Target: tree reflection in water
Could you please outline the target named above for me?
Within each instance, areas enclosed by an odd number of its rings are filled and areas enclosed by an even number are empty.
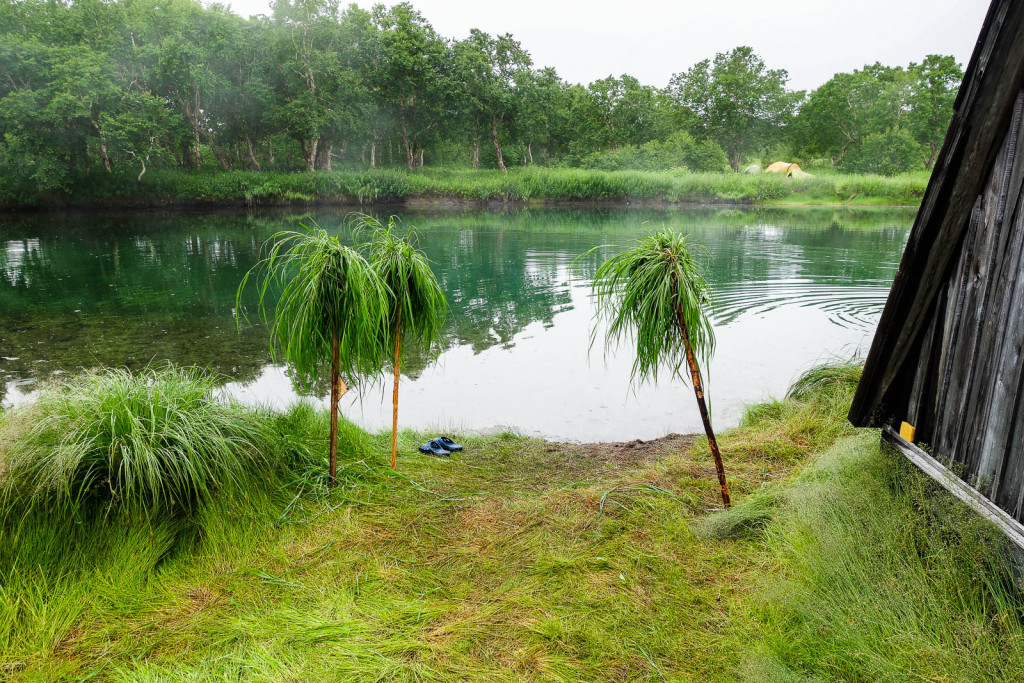
[[[571,279],[587,285],[598,263],[654,226],[670,224],[707,246],[712,255],[709,277],[716,294],[715,324],[727,325],[745,313],[797,302],[835,312],[836,325],[871,325],[882,303],[914,212],[893,210],[606,209],[479,211],[405,214],[403,219],[420,230],[420,245],[431,259],[452,308],[443,347],[468,347],[476,354],[493,347],[514,348],[518,334],[535,321],[551,327],[557,315],[573,306]],[[43,380],[56,373],[111,365],[138,369],[157,360],[204,367],[237,381],[253,380],[270,362],[267,330],[262,324],[234,325],[235,292],[241,277],[257,259],[260,247],[272,233],[311,219],[348,241],[344,210],[317,209],[312,216],[288,211],[192,213],[142,212],[112,215],[84,213],[22,215],[0,219],[0,401],[7,394],[6,383]],[[419,377],[428,359],[412,356],[404,368],[406,376]],[[255,292],[245,292],[242,303],[255,323]],[[597,245],[604,245],[573,268],[573,258]],[[326,391],[326,382],[305,389],[318,396]]]

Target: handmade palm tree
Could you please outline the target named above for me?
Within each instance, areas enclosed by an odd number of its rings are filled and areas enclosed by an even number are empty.
[[[367,215],[355,215],[354,220],[359,228],[372,230],[369,259],[371,267],[387,289],[386,339],[389,347],[394,349],[393,370],[394,374],[393,397],[392,468],[397,468],[397,437],[399,384],[403,342],[420,345],[427,350],[442,336],[447,305],[444,293],[432,271],[425,255],[415,247],[408,237],[404,238],[397,233],[394,216],[389,219],[386,225]]]
[[[607,322],[606,344],[610,346],[624,340],[636,342],[636,359],[633,365],[631,379],[657,381],[659,367],[671,367],[673,376],[679,376],[683,362],[687,364],[699,409],[717,471],[724,508],[731,505],[721,456],[712,427],[701,380],[700,363],[708,364],[714,348],[714,334],[704,308],[709,299],[708,287],[699,264],[690,253],[685,238],[669,229],[664,229],[638,241],[635,247],[611,258],[597,269],[593,286],[599,317]]]
[[[247,273],[239,287],[236,305],[251,275],[257,274],[261,316],[266,322],[268,290],[272,284],[281,286],[281,294],[275,308],[271,328],[271,347],[276,359],[278,349],[301,383],[308,386],[314,383],[329,364],[331,380],[329,482],[333,487],[336,477],[338,401],[348,388],[341,375],[345,373],[351,380],[378,370],[383,352],[381,343],[386,325],[385,287],[362,255],[354,248],[346,246],[317,226],[302,226],[307,232],[286,231],[275,234],[267,244],[265,257]]]

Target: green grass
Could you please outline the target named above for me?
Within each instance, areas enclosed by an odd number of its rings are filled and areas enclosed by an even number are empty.
[[[78,514],[98,506],[105,515],[114,508],[153,513],[191,512],[219,489],[243,489],[258,471],[266,471],[269,442],[260,416],[214,397],[217,381],[197,371],[169,368],[132,374],[123,369],[84,374],[45,394],[18,418],[24,430],[7,450],[4,460],[3,496],[5,505],[38,505],[50,509],[68,509]]]
[[[342,422],[338,487],[325,487],[327,415],[306,405],[258,416],[274,457],[241,487],[213,491],[188,515],[143,514],[142,510],[20,508],[8,501],[0,531],[0,678],[19,680],[83,679],[112,680],[592,681],[729,680],[1014,680],[1024,653],[1017,595],[996,561],[997,547],[984,526],[877,447],[877,432],[857,435],[844,421],[854,378],[849,372],[817,372],[817,380],[793,397],[750,409],[742,426],[721,435],[736,506],[726,514],[718,511],[714,467],[701,440],[678,437],[642,444],[563,445],[506,434],[487,437],[460,435],[467,450],[443,460],[414,451],[425,435],[406,431],[399,434],[399,473],[389,470],[390,434],[370,434]],[[32,434],[29,410],[0,415],[0,463]]]
[[[656,203],[707,203],[732,204],[789,203],[918,205],[929,177],[921,172],[897,177],[821,174],[793,180],[771,174],[753,176],[736,173],[693,173],[685,171],[645,172],[529,167],[510,170],[509,174],[488,170],[425,168],[412,173],[401,169],[345,170],[330,172],[278,172],[157,170],[146,174],[140,183],[131,178],[109,175],[85,179],[65,195],[40,195],[34,188],[11,186],[0,189],[0,203],[10,206],[54,203],[128,205],[173,203],[266,205],[320,203],[369,204],[395,202],[432,203],[444,201],[522,203],[620,201],[644,201]]]
[[[893,452],[881,449],[875,432],[842,440],[819,457],[787,487],[777,503],[776,521],[768,527],[765,540],[781,575],[763,583],[763,594],[754,606],[759,642],[745,665],[746,678],[753,681],[837,680],[849,681],[1018,681],[1024,666],[1024,628],[1021,621],[1020,573],[1006,562],[1006,539]]]

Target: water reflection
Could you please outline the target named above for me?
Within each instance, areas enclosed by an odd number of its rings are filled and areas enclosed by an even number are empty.
[[[849,353],[866,345],[883,305],[913,214],[907,211],[770,210],[687,210],[466,212],[404,216],[420,229],[420,244],[433,262],[452,309],[440,362],[432,366],[423,356],[407,362],[402,422],[419,426],[452,420],[472,429],[511,424],[530,432],[576,439],[647,437],[700,426],[679,387],[642,388],[633,395],[627,389],[629,354],[587,356],[592,309],[587,287],[598,263],[654,226],[673,225],[708,248],[720,349],[711,376],[720,419],[735,420],[742,404],[782,390],[798,370],[827,353]],[[275,231],[294,228],[301,216],[284,211],[255,214],[34,215],[0,219],[0,402],[19,403],[38,381],[57,373],[102,366],[142,367],[156,359],[203,366],[232,378],[230,389],[248,400],[284,404],[297,395],[283,370],[271,365],[266,327],[246,324],[237,330],[233,316],[237,283],[258,257],[260,245]],[[367,392],[345,410],[371,427],[388,424],[383,392]],[[313,219],[348,240],[343,211],[317,211]],[[243,297],[242,308],[254,317],[255,291]],[[572,259],[596,246],[594,253],[574,264]],[[326,384],[312,388],[313,394],[324,395]]]

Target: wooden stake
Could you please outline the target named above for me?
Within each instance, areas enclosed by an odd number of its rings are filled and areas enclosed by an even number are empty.
[[[397,470],[397,437],[398,415],[399,384],[400,374],[400,357],[401,317],[401,309],[399,308],[396,322],[395,345],[394,370],[393,403],[392,457],[391,458],[391,465],[393,470]]]
[[[340,397],[340,388],[341,380],[339,372],[339,351],[337,334],[333,333],[332,339],[331,399],[329,457],[329,486],[333,487],[336,482],[337,446],[338,404]]]
[[[703,387],[700,373],[690,341],[681,306],[677,306],[677,315],[682,334],[693,387],[710,448],[715,463],[721,491],[721,495],[724,508],[728,509],[731,505],[729,492],[724,471],[724,466],[705,401]]]

